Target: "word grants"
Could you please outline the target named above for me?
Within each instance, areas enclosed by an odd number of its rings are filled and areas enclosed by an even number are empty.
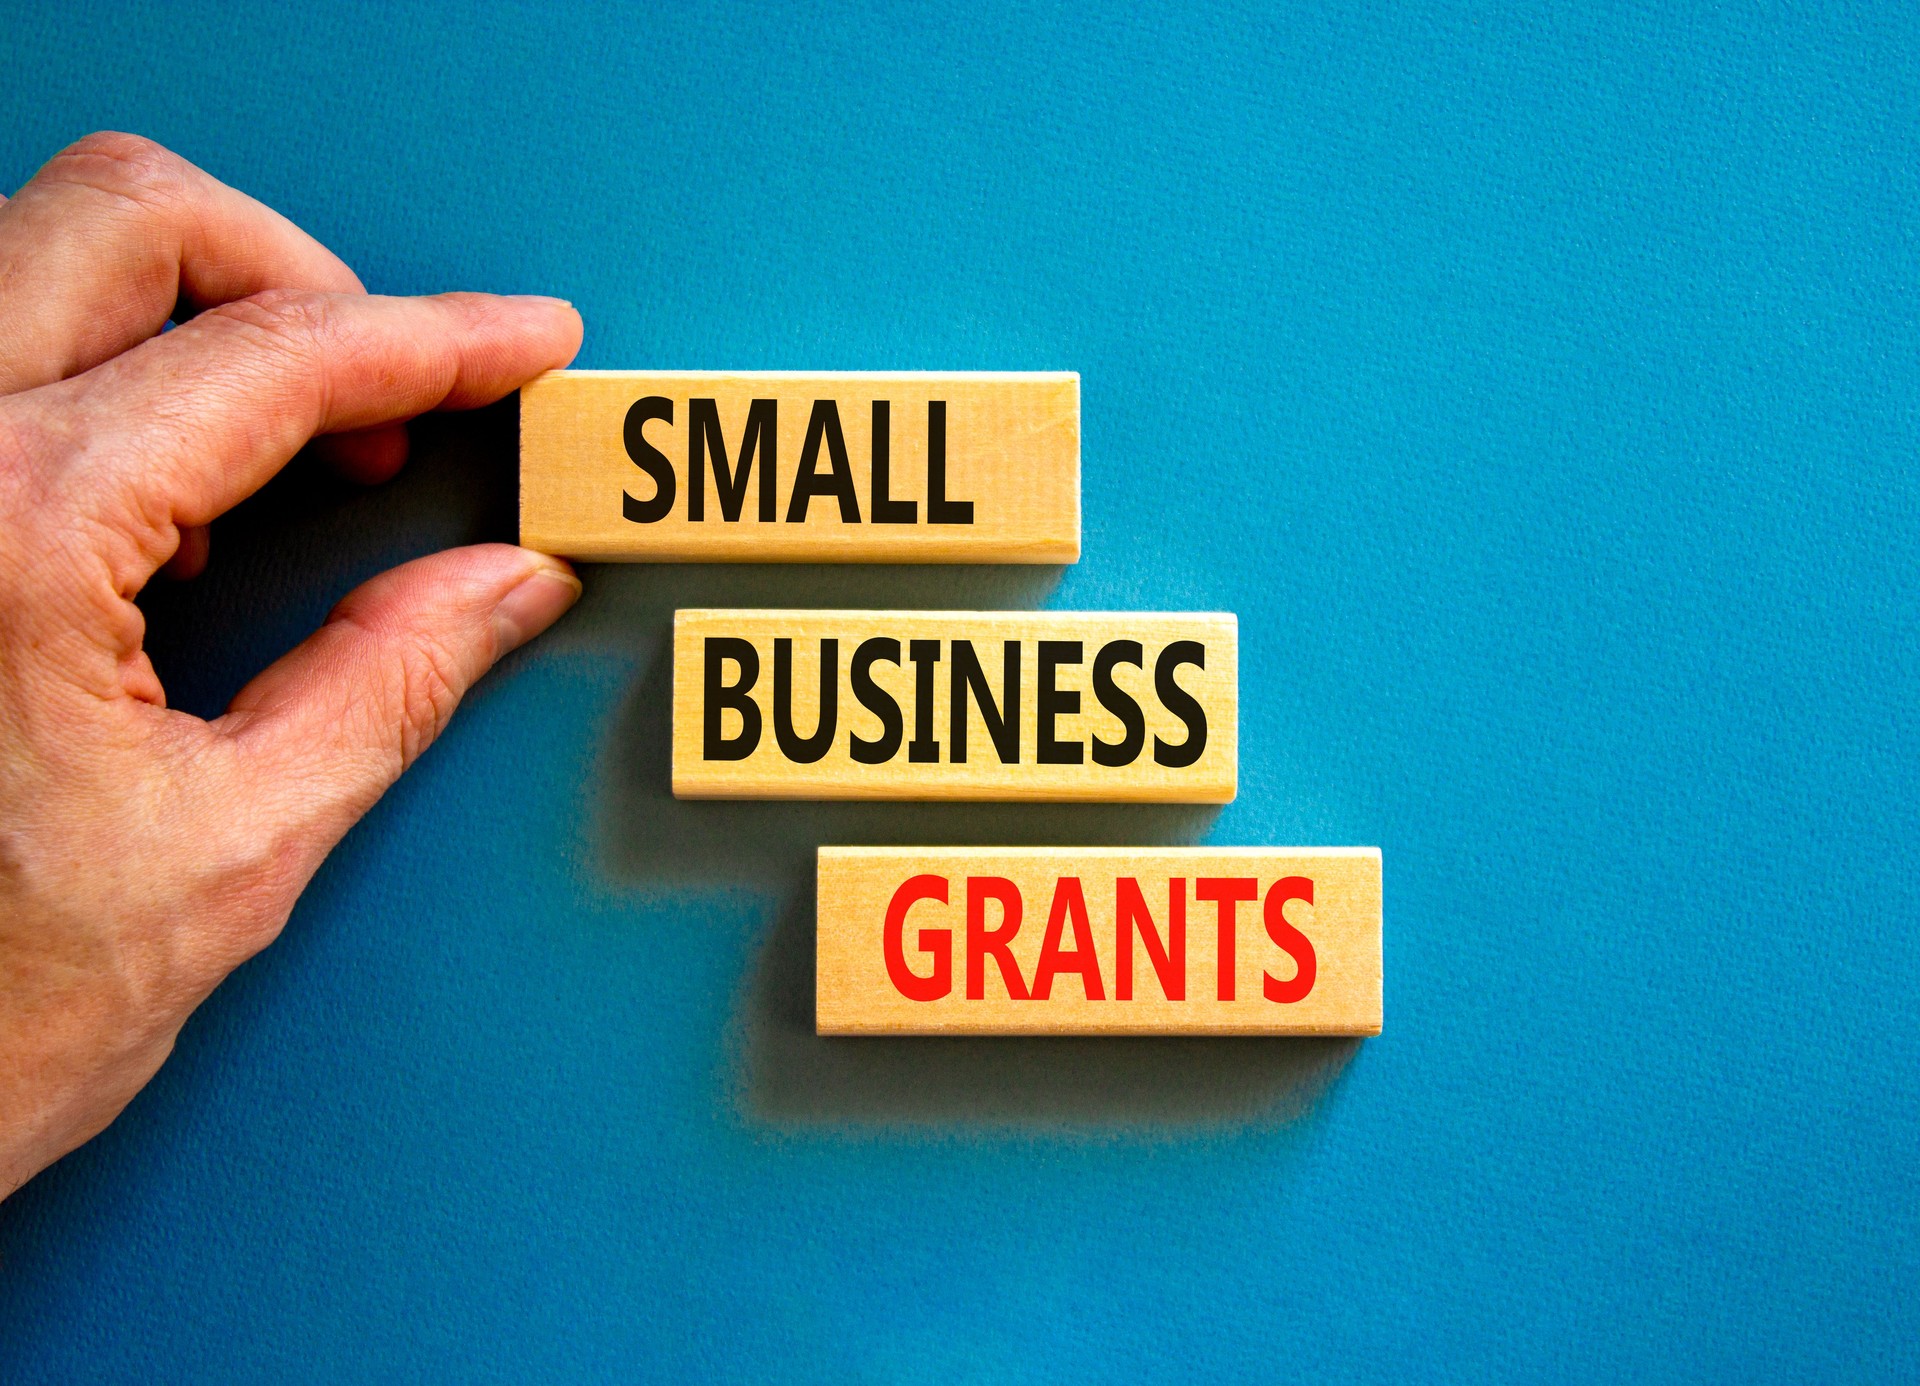
[[[1380,857],[1375,849],[1067,848],[821,848],[818,861],[817,1018],[821,1034],[1207,1033],[1377,1035],[1381,1026]]]

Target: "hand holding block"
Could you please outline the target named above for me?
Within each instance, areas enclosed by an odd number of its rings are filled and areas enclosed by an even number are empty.
[[[1227,802],[1234,797],[1237,765],[1237,623],[1232,615],[1026,612],[680,610],[674,618],[673,791],[678,797],[1063,800]]]
[[[1381,862],[1377,849],[822,847],[818,856],[816,1017],[820,1034],[1152,1034],[1377,1035],[1382,1021]]]
[[[576,558],[670,561],[969,563],[1071,563],[1079,554],[1079,379],[1073,373],[743,373],[558,371],[535,380],[521,390],[521,542],[528,547]]]

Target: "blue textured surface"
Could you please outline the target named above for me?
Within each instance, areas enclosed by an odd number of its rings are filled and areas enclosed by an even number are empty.
[[[189,1025],[172,1062],[115,1128],[0,1208],[0,1379],[226,1379],[1245,1380],[1913,1378],[1920,1370],[1920,1006],[1916,1002],[1916,654],[1920,33],[1912,8],[1554,6],[1527,17],[1420,4],[1385,15],[951,6],[934,11],[321,9],[222,16],[153,3],[9,17],[0,183],[97,125],[148,132],[294,216],[387,292],[474,287],[567,294],[587,317],[583,366],[1074,368],[1084,373],[1085,561],[1060,571],[589,570],[589,600],[553,638],[513,659],[321,873],[281,943],[230,981]],[[740,602],[1234,609],[1244,640],[1241,799],[1224,811],[676,805],[665,794],[662,641],[673,604]],[[1380,844],[1387,864],[1387,1032],[1366,1043],[828,1044],[809,1035],[808,850],[820,839]],[[428,425],[408,477],[363,497],[296,475],[219,528],[210,578],[150,603],[157,662],[186,706],[212,710],[357,578],[397,558],[511,523],[511,412]]]

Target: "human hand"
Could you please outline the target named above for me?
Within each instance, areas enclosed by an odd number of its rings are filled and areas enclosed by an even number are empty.
[[[0,210],[0,1198],[105,1127],[159,1067],[187,1016],[233,968],[273,940],[323,856],[443,728],[466,689],[502,654],[547,628],[580,592],[566,564],[508,544],[441,552],[380,575],[350,594],[316,633],[257,677],[211,722],[167,709],[133,598],[162,567],[188,577],[207,561],[207,524],[261,486],[315,435],[347,473],[368,482],[388,478],[405,458],[403,419],[430,409],[481,406],[573,358],[582,334],[578,315],[561,301],[460,294],[418,299],[369,297],[347,266],[282,217],[152,144],[126,135],[94,135],[61,153]]]

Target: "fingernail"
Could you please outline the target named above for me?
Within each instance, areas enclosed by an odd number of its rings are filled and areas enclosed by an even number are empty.
[[[496,608],[493,619],[498,642],[498,655],[506,654],[544,631],[577,601],[583,590],[580,580],[570,569],[556,560],[543,558],[541,565],[507,593]]]
[[[512,301],[570,308],[574,306],[570,300],[553,296],[528,294],[507,295]]]

